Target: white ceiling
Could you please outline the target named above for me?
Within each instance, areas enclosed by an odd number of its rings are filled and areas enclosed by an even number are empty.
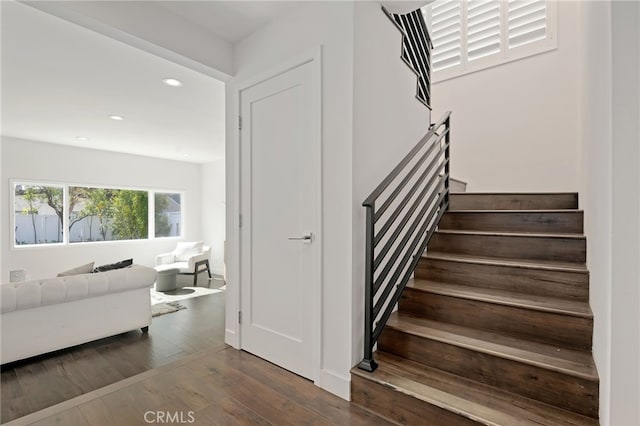
[[[2,0],[2,100],[1,130],[3,135],[26,139],[193,162],[207,162],[224,158],[224,84],[217,80],[25,5]],[[284,2],[213,2],[181,1],[159,2],[145,2],[145,7],[162,7],[182,19],[230,42],[237,42],[293,4]],[[164,77],[175,77],[185,82],[182,88],[167,87],[160,82]],[[107,117],[112,114],[124,116],[124,121],[114,121]],[[89,141],[79,141],[76,137],[88,137]]]
[[[245,38],[276,17],[296,6],[298,2],[290,1],[193,1],[185,0],[178,1],[143,2],[149,4],[155,4],[188,21],[231,43],[235,43]]]

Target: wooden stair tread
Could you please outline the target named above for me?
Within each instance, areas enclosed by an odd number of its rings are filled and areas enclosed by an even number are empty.
[[[450,209],[446,212],[457,213],[495,213],[499,214],[520,213],[526,214],[527,213],[554,213],[577,212],[584,212],[580,209]]]
[[[594,425],[598,422],[592,419],[480,383],[380,351],[375,356],[379,366],[375,372],[369,373],[355,368],[352,373],[396,390],[426,402],[486,425],[557,425],[561,426],[578,425]]]
[[[455,195],[472,196],[535,196],[543,196],[547,195],[552,196],[572,196],[576,195],[576,192],[492,192],[456,192]]]
[[[565,239],[584,240],[587,238],[583,234],[560,233],[544,233],[522,232],[504,232],[488,231],[466,230],[439,229],[434,232],[437,234],[462,235],[490,236],[507,237],[516,237],[539,238]]]
[[[390,317],[387,323],[387,327],[395,328],[399,331],[434,340],[499,357],[505,358],[584,379],[589,381],[598,382],[598,378],[594,363],[590,352],[578,351],[526,340],[491,332],[403,315],[394,312]]]
[[[459,262],[480,264],[498,266],[506,266],[520,268],[549,270],[580,273],[589,274],[585,264],[578,264],[570,262],[565,262],[553,260],[522,259],[491,257],[453,253],[449,253],[434,251],[428,251],[422,256],[427,259],[431,258],[435,259]]]
[[[406,287],[426,292],[496,304],[567,315],[586,318],[593,318],[589,303],[585,302],[554,298],[507,291],[455,284],[443,283],[416,278],[410,280]]]

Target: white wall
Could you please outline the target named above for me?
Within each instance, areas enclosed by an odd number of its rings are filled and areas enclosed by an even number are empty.
[[[401,33],[383,12],[378,2],[357,2],[355,6],[354,33],[353,160],[352,234],[353,238],[353,311],[352,322],[353,332],[352,364],[362,361],[364,338],[364,273],[365,211],[362,202],[407,153],[427,133],[430,122],[430,111],[415,98],[417,78],[401,58]]]
[[[640,184],[640,95],[640,4],[636,1],[613,1],[611,5],[612,30],[612,232],[611,325],[611,370],[610,423],[614,425],[640,425],[640,329],[640,197],[638,191]]]
[[[436,121],[445,110],[452,110],[451,172],[453,177],[468,182],[467,191],[577,191],[579,163],[579,63],[578,14],[579,2],[558,1],[558,46],[556,50],[434,84],[432,89],[433,117]]]
[[[202,167],[201,189],[202,217],[202,238],[205,242],[205,244],[211,246],[211,254],[210,265],[212,273],[219,275],[224,275],[224,252],[225,230],[225,211],[226,207],[225,198],[225,163],[223,159],[215,162],[203,164]]]
[[[77,244],[53,247],[13,248],[12,233],[4,231],[10,229],[10,217],[12,213],[10,179],[77,184],[99,185],[166,190],[184,191],[186,210],[184,221],[185,240],[201,239],[200,165],[115,153],[2,137],[2,162],[0,184],[3,189],[1,203],[2,212],[1,227],[3,231],[1,245],[2,265],[1,278],[3,282],[9,281],[9,270],[24,269],[28,277],[35,279],[53,276],[61,271],[92,261],[99,265],[132,257],[136,263],[153,267],[156,254],[170,251],[175,247],[176,239],[167,239],[119,242]]]
[[[227,278],[226,341],[237,346],[238,279],[237,272],[238,228],[236,159],[234,154],[237,143],[237,92],[234,85],[265,72],[300,55],[322,46],[322,201],[323,248],[321,317],[322,343],[319,385],[343,397],[349,397],[349,371],[351,367],[351,328],[348,321],[351,316],[351,241],[347,236],[351,235],[351,205],[352,201],[351,168],[353,72],[353,4],[345,2],[310,2],[294,9],[289,14],[283,15],[236,46],[234,66],[236,73],[227,89],[227,144],[226,151],[227,225]]]
[[[590,301],[595,319],[593,352],[600,378],[600,418],[602,425],[640,425],[640,363],[640,257],[640,5],[636,2],[600,1],[581,3],[583,40],[582,53],[582,156],[580,192],[581,206],[585,211],[585,232],[588,238],[587,262],[590,272]]]
[[[590,2],[582,5],[583,30],[581,87],[582,99],[581,105],[582,123],[581,137],[582,141],[580,192],[580,206],[585,212],[585,220],[584,224],[588,247],[587,254],[587,262],[590,273],[590,303],[594,316],[593,354],[600,378],[600,417],[603,424],[608,424],[610,409],[610,375],[611,349],[610,345],[611,331],[611,275],[612,265],[611,250],[612,198],[611,192],[612,184],[611,113],[612,104],[611,93],[611,15],[609,2]]]

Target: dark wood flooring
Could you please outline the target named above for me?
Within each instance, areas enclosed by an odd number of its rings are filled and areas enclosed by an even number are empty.
[[[232,425],[387,425],[392,423],[321,389],[309,381],[248,353],[236,350],[224,344],[224,292],[181,301],[188,309],[154,318],[149,335],[134,331],[4,367],[2,371],[2,423],[10,422],[8,426],[29,425],[66,425],[121,426],[155,424]]]
[[[224,345],[189,356],[184,359],[147,372],[51,408],[17,420],[10,425],[32,425],[99,426],[116,425],[121,426],[155,424],[236,425],[387,425],[394,424],[366,410],[339,398],[317,387],[311,382],[252,355]]]
[[[136,330],[31,359],[2,366],[0,386],[1,400],[1,423],[6,422],[87,393],[160,366],[168,364],[191,354],[221,345],[224,341],[224,292],[180,301],[187,309],[153,318],[148,335]],[[212,288],[220,286],[221,281],[200,279],[199,286],[210,284]]]

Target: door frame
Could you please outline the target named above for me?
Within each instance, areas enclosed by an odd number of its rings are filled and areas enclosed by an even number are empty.
[[[227,132],[232,131],[232,136],[226,138],[227,175],[227,251],[226,255],[227,279],[225,342],[237,349],[242,349],[242,340],[239,316],[242,295],[241,234],[240,222],[242,177],[240,149],[242,143],[240,130],[241,98],[242,91],[276,76],[308,63],[312,65],[313,119],[313,157],[309,161],[313,176],[313,221],[314,243],[317,247],[313,260],[314,273],[312,277],[313,299],[312,306],[313,381],[318,384],[321,368],[322,304],[322,259],[323,243],[322,220],[322,67],[321,45],[265,71],[240,81],[231,83],[228,91],[227,110],[234,115],[226,122],[232,124],[231,130],[227,125]],[[250,219],[242,217],[243,222]]]

